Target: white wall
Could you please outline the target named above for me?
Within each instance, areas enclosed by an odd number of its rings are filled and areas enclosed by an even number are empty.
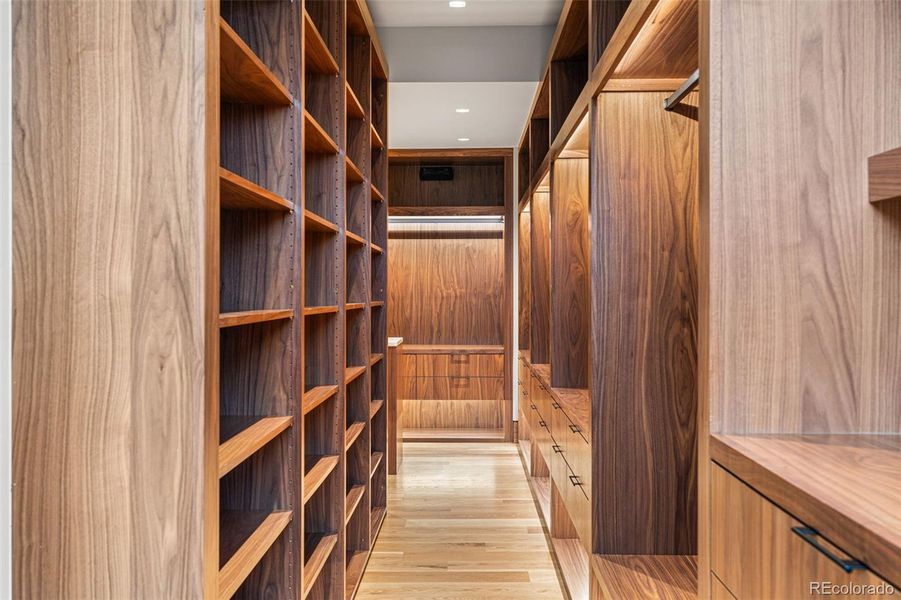
[[[11,327],[12,281],[11,267],[12,247],[12,233],[11,130],[11,4],[6,0],[0,0],[0,598],[12,598],[11,501],[12,480],[11,475],[12,446],[11,413]]]

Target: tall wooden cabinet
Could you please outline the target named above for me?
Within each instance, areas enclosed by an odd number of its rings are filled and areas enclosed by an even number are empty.
[[[133,2],[110,6],[15,3],[15,285],[15,594],[50,597],[352,598],[386,512],[386,395],[387,181],[387,69],[367,6],[362,0]],[[57,235],[45,232],[58,220]]]

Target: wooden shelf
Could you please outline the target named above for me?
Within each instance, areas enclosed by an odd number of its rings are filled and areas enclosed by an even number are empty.
[[[366,423],[362,422],[354,422],[346,429],[345,436],[345,452],[349,451],[353,444],[365,430]]]
[[[338,306],[312,306],[304,307],[303,312],[304,316],[308,316],[328,314],[336,314],[338,311]]]
[[[365,112],[363,107],[349,83],[345,82],[346,96],[347,116],[352,118],[363,119],[365,116]]]
[[[304,133],[305,137],[304,152],[312,154],[338,154],[339,150],[337,144],[333,141],[331,137],[308,111],[304,108]]]
[[[348,182],[359,183],[365,182],[363,174],[349,156],[345,155],[346,173],[346,179]]]
[[[307,231],[314,231],[326,233],[338,233],[339,229],[337,225],[326,219],[304,208],[304,226]]]
[[[360,310],[364,308],[365,308],[365,303],[349,303],[347,304],[346,305],[346,311]]]
[[[381,353],[372,353],[370,359],[370,366],[374,365],[384,358],[384,355]]]
[[[383,249],[379,246],[375,244],[370,244],[372,252],[378,254],[383,254]]]
[[[556,538],[551,538],[552,543],[560,570],[567,589],[571,598],[589,598],[589,557],[580,540],[575,538],[570,539]]]
[[[346,566],[345,600],[349,600],[353,598],[360,583],[367,563],[369,558],[369,552],[365,551],[357,551],[352,554],[349,559]]]
[[[314,456],[308,457],[312,465],[306,472],[304,476],[303,483],[304,490],[303,495],[303,502],[306,504],[339,463],[339,456],[335,455],[326,455],[322,456]]]
[[[371,470],[370,477],[374,476],[374,475],[381,463],[383,458],[383,452],[373,452],[371,456]]]
[[[366,240],[359,235],[347,229],[346,233],[347,243],[353,245],[366,246]]]
[[[381,400],[372,400],[370,404],[370,419],[371,421],[374,417],[382,407],[385,401]]]
[[[224,209],[239,210],[293,211],[293,204],[286,199],[220,166],[219,171],[220,207]]]
[[[260,417],[248,416],[220,416],[220,444],[218,450],[218,476],[221,478],[276,437],[293,423],[293,416]]]
[[[345,506],[345,526],[349,522],[363,497],[366,489],[364,485],[354,485],[346,495]]]
[[[370,523],[371,539],[375,539],[387,513],[386,507],[376,507],[371,510]]]
[[[338,534],[331,534],[309,533],[304,536],[304,543],[306,558],[303,572],[304,576],[303,581],[303,598],[306,598],[316,582],[338,541]],[[311,549],[307,554],[306,550],[307,548]]]
[[[339,73],[339,66],[337,62],[329,49],[315,24],[312,20],[308,12],[304,9],[304,62],[308,72],[326,75],[335,75]]]
[[[364,373],[367,367],[359,366],[353,366],[351,367],[347,367],[345,373],[345,384],[348,384]]]
[[[305,415],[336,394],[338,390],[338,385],[321,385],[310,388],[303,393],[303,414]]]
[[[389,215],[394,216],[417,216],[422,217],[445,216],[504,216],[505,208],[502,206],[397,206],[391,206],[389,209]]]
[[[385,201],[385,197],[377,188],[374,184],[371,184],[371,193],[373,201],[383,202]]]
[[[292,511],[280,511],[269,513],[228,511],[222,515],[222,525],[220,533],[220,557],[229,557],[219,571],[218,578],[218,598],[225,600],[231,598],[273,544],[285,529],[292,518]]]
[[[382,300],[374,300],[370,302],[370,306],[373,307],[383,307],[386,303]]]
[[[370,125],[371,135],[371,148],[381,149],[385,147],[385,145],[379,133],[373,124]]]
[[[227,102],[244,103],[249,104],[291,106],[294,100],[288,90],[227,23],[220,17],[220,80],[221,98]]]
[[[287,309],[280,309],[278,310],[255,310],[224,313],[220,313],[218,321],[220,328],[225,328],[266,322],[293,318],[294,311]]]

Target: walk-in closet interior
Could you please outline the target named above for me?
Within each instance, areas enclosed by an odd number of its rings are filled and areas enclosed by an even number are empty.
[[[11,293],[10,381],[0,381],[1,459],[12,465],[0,549],[0,598],[391,600],[553,600],[890,598],[901,584],[901,11],[900,0],[136,0],[118,2],[14,0],[0,5],[1,77],[10,100],[9,183],[11,273],[0,284]]]

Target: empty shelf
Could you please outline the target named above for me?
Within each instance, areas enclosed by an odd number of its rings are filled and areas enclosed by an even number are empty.
[[[355,366],[353,367],[347,367],[345,373],[345,384],[348,384],[361,375],[366,371],[366,367],[360,366]]]
[[[306,503],[315,493],[330,474],[332,473],[339,462],[339,456],[335,455],[325,455],[323,456],[311,456],[307,458],[312,462],[311,468],[306,471],[303,481],[303,502]]]
[[[304,220],[305,228],[309,231],[315,231],[329,233],[337,233],[339,230],[337,225],[326,219],[306,209],[304,211]]]
[[[243,210],[291,211],[294,205],[286,199],[224,168],[219,167],[220,207],[226,209]]]
[[[336,394],[338,390],[338,385],[321,385],[310,388],[303,393],[303,414],[305,415]]]
[[[383,300],[374,300],[370,302],[371,307],[383,307],[385,303]]]
[[[371,244],[371,248],[372,252],[379,254],[383,254],[383,249],[379,246],[375,244]]]
[[[370,420],[375,416],[382,407],[385,401],[382,400],[372,400],[370,404]]]
[[[325,314],[333,314],[338,312],[338,307],[334,305],[330,306],[309,306],[303,308],[303,312],[304,316],[320,315]]]
[[[307,596],[317,580],[333,550],[336,545],[338,538],[337,534],[330,534],[310,533],[305,535],[304,544],[306,558],[303,572],[304,576],[303,589],[303,598]]]
[[[385,198],[382,193],[378,190],[374,184],[371,184],[371,194],[374,201],[384,202]]]
[[[228,24],[220,17],[220,78],[221,96],[224,101],[253,104],[290,106],[293,102],[292,96],[284,86]]]
[[[310,113],[305,108],[304,113],[304,125],[305,143],[304,148],[305,152],[316,154],[338,154],[338,146]]]
[[[349,522],[354,512],[359,505],[362,498],[365,492],[365,485],[354,485],[346,495],[345,506],[345,525]]]
[[[346,170],[346,180],[349,182],[360,183],[364,181],[364,177],[361,171],[351,159],[349,156],[345,156]]]
[[[368,562],[369,552],[365,551],[357,551],[352,554],[347,562],[346,567],[345,599],[353,598],[362,578],[363,573]]]
[[[383,452],[373,452],[371,456],[371,470],[370,477],[374,476],[374,475],[378,468],[381,463],[383,456]]]
[[[286,429],[292,425],[293,417],[289,416],[265,417],[243,416],[221,416],[220,421],[220,438],[225,440],[220,442],[218,453],[218,476],[221,478],[272,440]]]
[[[364,109],[363,107],[349,83],[346,82],[346,106],[347,116],[349,117],[362,119],[365,115]]]
[[[220,536],[220,558],[228,557],[227,562],[220,568],[218,576],[218,598],[225,600],[232,597],[286,527],[292,518],[292,511],[279,511],[270,513],[229,511],[223,514]]]
[[[307,71],[320,74],[338,74],[339,67],[336,61],[315,24],[306,10],[304,10],[304,61],[307,68]]]
[[[370,128],[371,130],[371,147],[378,149],[384,148],[384,143],[380,135],[375,126],[371,124]]]
[[[384,355],[381,353],[372,353],[370,359],[370,366],[374,365],[384,358]]]
[[[220,313],[219,318],[219,327],[224,328],[271,321],[293,318],[293,310],[283,309],[277,310],[255,310],[224,313]]]
[[[346,429],[345,436],[345,451],[348,451],[363,432],[367,423],[361,422],[354,422]]]
[[[371,539],[374,539],[384,520],[387,511],[386,507],[374,507],[371,511],[371,519],[370,523],[371,527]]]
[[[365,303],[347,303],[346,306],[346,311],[350,311],[363,309],[365,307]]]
[[[366,240],[359,235],[347,229],[346,233],[347,243],[350,244],[354,244],[362,246],[366,246]]]

